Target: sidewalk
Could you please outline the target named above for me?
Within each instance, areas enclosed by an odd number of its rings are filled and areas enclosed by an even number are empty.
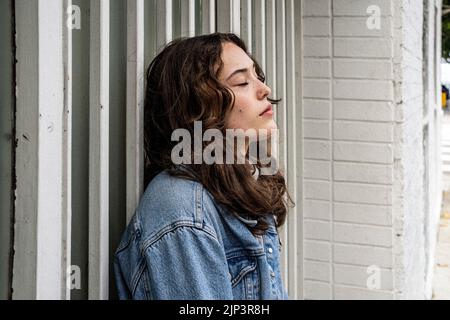
[[[442,180],[443,186],[443,197],[440,222],[439,227],[439,233],[438,242],[436,250],[436,261],[433,280],[433,295],[432,299],[437,300],[450,300],[450,115],[449,111],[446,111],[443,118],[442,125],[442,141],[441,152],[443,164],[442,166],[443,174]]]
[[[433,280],[433,295],[432,299],[437,300],[450,300],[450,192],[446,192],[444,196],[445,197],[444,201],[439,230],[439,236],[436,253],[436,262]]]

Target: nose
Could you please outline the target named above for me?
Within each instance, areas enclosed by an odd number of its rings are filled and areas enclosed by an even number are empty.
[[[269,96],[270,96],[271,92],[270,86],[269,88],[265,83],[261,82],[260,83],[260,87],[258,89],[258,97],[260,100],[264,99]]]

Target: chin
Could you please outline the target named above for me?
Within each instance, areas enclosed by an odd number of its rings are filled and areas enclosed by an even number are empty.
[[[276,123],[273,119],[272,120],[271,119],[268,123],[261,128],[265,129],[269,131],[272,130],[277,130],[278,128]]]
[[[265,131],[266,133],[267,131],[267,137],[270,137],[272,133],[271,131],[274,130],[278,130],[276,123],[274,121],[272,122],[267,124],[263,126],[261,126],[257,129],[256,130],[260,133]]]

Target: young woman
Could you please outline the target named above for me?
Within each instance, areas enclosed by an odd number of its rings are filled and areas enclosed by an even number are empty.
[[[279,171],[268,174],[259,174],[269,166],[261,160],[260,153],[253,162],[249,156],[251,137],[246,136],[243,144],[231,144],[232,148],[214,149],[214,157],[231,151],[233,161],[240,155],[244,157],[244,162],[201,161],[199,150],[194,142],[201,138],[201,153],[214,141],[203,136],[209,130],[213,130],[215,144],[221,139],[219,133],[223,134],[222,146],[230,146],[226,133],[254,129],[256,142],[272,139],[270,134],[276,127],[271,106],[277,102],[270,98],[271,90],[264,82],[264,75],[259,65],[247,52],[245,44],[235,34],[215,34],[172,41],[153,61],[148,70],[144,113],[145,179],[146,190],[116,252],[114,264],[119,297],[127,299],[288,299],[280,274],[279,258],[280,244],[277,230],[285,221],[288,206],[292,204],[286,189],[285,179]],[[182,163],[173,160],[180,150],[174,151],[179,143],[180,131],[192,135],[184,142],[189,147],[182,150]]]

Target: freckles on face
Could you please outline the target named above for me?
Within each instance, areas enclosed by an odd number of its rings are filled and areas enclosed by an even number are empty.
[[[227,114],[225,121],[227,129],[241,129],[245,130],[250,129],[268,129],[266,130],[276,129],[276,124],[273,118],[273,113],[271,103],[267,100],[271,92],[270,88],[263,83],[256,73],[254,61],[249,57],[245,51],[233,43],[229,42],[223,44],[221,59],[223,63],[223,67],[219,76],[219,81],[233,92],[235,97],[234,106]]]

